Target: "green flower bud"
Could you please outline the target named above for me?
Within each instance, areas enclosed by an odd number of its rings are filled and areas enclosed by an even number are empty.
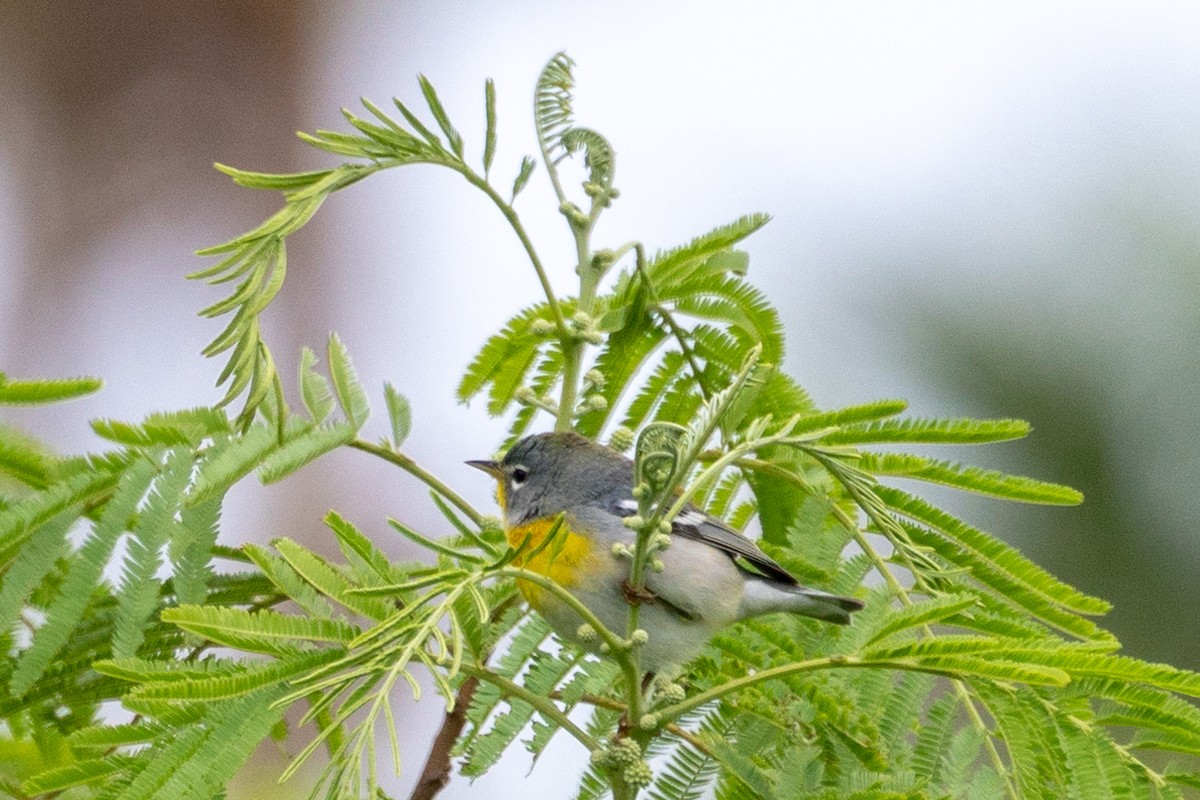
[[[661,520],[658,525],[658,531],[663,535],[667,535],[671,533],[672,529],[672,522],[668,520]]]
[[[648,632],[640,628],[633,631],[630,636],[630,640],[633,645],[640,646],[645,644],[649,638]]]
[[[604,396],[597,394],[593,394],[588,397],[586,403],[587,407],[593,410],[600,411],[608,407],[608,401]]]
[[[585,623],[580,625],[576,632],[576,635],[579,640],[583,642],[590,642],[595,640],[598,636],[597,632],[593,626],[587,623]]]
[[[624,543],[616,542],[611,546],[611,552],[615,557],[624,558],[632,558],[633,553]]]
[[[585,312],[581,311],[577,311],[572,317],[572,321],[579,325],[582,328],[589,328],[593,323],[593,318]]]
[[[604,374],[599,369],[591,369],[584,375],[584,381],[589,384],[596,387],[602,387],[606,381]]]
[[[645,525],[645,519],[639,515],[633,515],[623,519],[622,523],[624,526],[633,530],[637,530]]]
[[[666,532],[656,534],[652,540],[655,549],[660,550],[665,550],[671,545],[672,541],[668,531]]]
[[[595,345],[600,345],[604,343],[605,337],[602,332],[594,329],[590,329],[583,332],[582,338],[589,343]]]
[[[531,387],[524,385],[515,390],[514,398],[518,401],[524,404],[531,404],[537,402],[537,394]]]
[[[633,739],[623,738],[613,742],[608,749],[610,762],[618,766],[629,766],[637,763],[642,760],[642,752],[640,747]]]
[[[659,715],[652,713],[646,713],[639,720],[639,727],[645,730],[653,730],[658,727],[659,719]]]
[[[660,695],[665,702],[674,703],[682,702],[686,697],[686,690],[678,683],[671,682],[664,685],[660,691]]]
[[[548,334],[554,330],[554,325],[551,321],[541,318],[539,318],[532,321],[530,325],[530,331],[536,335],[543,336]]]
[[[648,786],[653,780],[653,773],[648,763],[643,760],[640,760],[623,768],[622,775],[625,782],[633,786],[642,787]]]
[[[630,448],[634,442],[634,435],[632,430],[625,426],[618,426],[612,433],[609,442],[609,446],[613,449],[619,452],[624,452]],[[634,498],[638,497],[636,486],[634,492]]]
[[[653,558],[649,564],[651,570],[656,573],[662,573],[665,569],[665,564],[660,558]]]

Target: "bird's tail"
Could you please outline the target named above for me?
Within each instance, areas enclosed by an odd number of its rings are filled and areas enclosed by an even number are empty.
[[[774,612],[791,612],[838,624],[848,624],[852,613],[863,608],[863,602],[855,598],[837,595],[798,585],[791,585],[759,578],[750,578],[746,582],[738,617],[742,619]]]

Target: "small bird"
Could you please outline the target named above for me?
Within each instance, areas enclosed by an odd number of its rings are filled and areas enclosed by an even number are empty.
[[[640,653],[642,667],[652,672],[688,662],[722,628],[733,622],[773,612],[791,612],[839,624],[849,624],[851,613],[864,607],[862,601],[805,587],[750,540],[712,516],[689,504],[672,522],[669,547],[655,553],[663,569],[646,571],[644,592],[635,596],[629,587],[630,561],[614,553],[615,543],[632,549],[637,535],[622,522],[639,511],[633,495],[634,463],[620,454],[571,431],[531,435],[514,444],[501,461],[481,460],[465,462],[495,477],[507,540],[528,553],[537,549],[562,515],[563,521],[555,542],[516,564],[554,580],[582,602],[609,629],[624,636],[631,602],[640,602],[639,625],[648,635]],[[530,581],[517,581],[523,595],[561,637],[594,650],[597,641],[579,635],[583,619],[562,598]]]

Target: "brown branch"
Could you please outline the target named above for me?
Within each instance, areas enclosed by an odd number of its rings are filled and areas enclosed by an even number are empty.
[[[451,774],[451,760],[453,747],[464,729],[467,720],[466,713],[480,680],[472,676],[465,679],[458,690],[453,709],[448,711],[441,727],[436,735],[430,752],[409,800],[431,800],[448,784]],[[519,601],[515,592],[493,607],[487,623],[495,624],[507,610]]]
[[[473,695],[478,685],[478,679],[469,676],[463,681],[457,694],[453,710],[447,712],[446,717],[434,740],[433,745],[420,776],[410,796],[410,800],[432,800],[449,782],[451,775],[451,758],[452,750],[466,723],[466,714]]]

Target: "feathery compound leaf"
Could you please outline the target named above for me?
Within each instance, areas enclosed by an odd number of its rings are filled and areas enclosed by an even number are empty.
[[[510,198],[510,203],[517,197],[526,186],[536,167],[537,163],[531,156],[524,156],[521,163],[518,173],[514,181]]]
[[[534,115],[537,134],[545,159],[550,164],[555,164],[568,154],[561,140],[563,133],[569,129],[573,121],[571,90],[575,87],[571,70],[575,63],[562,51],[553,57],[542,70],[536,85]]]
[[[347,623],[327,618],[287,615],[265,609],[253,612],[223,607],[197,606],[180,606],[162,611],[162,620],[217,643],[247,651],[278,655],[292,655],[306,642],[320,642],[341,645],[347,644],[359,633],[358,629]]]
[[[485,84],[485,116],[486,120],[485,143],[483,158],[484,175],[486,179],[490,172],[494,157],[497,141],[496,99],[494,82],[489,77]]]
[[[941,531],[965,550],[963,554],[973,556],[995,570],[1004,574],[1012,583],[1024,586],[1050,601],[1081,614],[1104,614],[1112,608],[1108,602],[1085,594],[1059,580],[1021,554],[1014,548],[920,499],[894,488],[880,485],[875,489],[880,498],[899,513],[931,528]],[[958,562],[963,566],[972,567],[974,561]]]
[[[299,378],[303,403],[314,423],[319,424],[325,421],[332,412],[335,403],[329,381],[323,376],[316,372],[317,357],[310,348],[304,347],[301,352]]]
[[[264,484],[275,483],[322,456],[354,440],[356,433],[356,427],[348,422],[338,422],[331,425],[315,426],[291,438],[282,446],[272,452],[263,462],[259,469],[259,476]]]
[[[247,188],[282,191],[290,191],[307,187],[324,179],[334,172],[333,170],[322,170],[296,173],[274,174],[242,170],[215,162],[214,169],[230,177],[236,184]]]
[[[0,567],[7,566],[38,526],[66,512],[72,517],[76,515],[74,507],[96,501],[112,489],[118,479],[118,469],[110,469],[105,465],[96,462],[93,469],[86,469],[70,476],[65,480],[27,496],[0,511]]]
[[[0,424],[0,477],[6,475],[27,486],[37,489],[45,489],[50,483],[49,469],[50,463],[50,455],[40,443],[16,429]]]
[[[279,445],[275,432],[264,424],[256,424],[240,435],[224,440],[209,450],[201,464],[188,500],[189,505],[197,504],[223,493],[235,483],[260,465]]]
[[[1009,419],[987,420],[957,419],[907,419],[883,421],[849,427],[833,432],[822,438],[822,442],[829,444],[893,443],[968,444],[998,442],[1021,438],[1029,434],[1030,426],[1026,421]]]
[[[600,134],[590,129],[579,127],[572,127],[562,133],[561,144],[568,154],[574,154],[581,151],[585,154],[585,163],[589,170],[589,182],[604,187],[611,187],[615,168],[615,156],[611,144]]]
[[[1082,494],[1069,487],[1014,475],[906,454],[884,454],[862,453],[859,468],[876,475],[902,477],[947,485],[964,490],[1022,502],[1057,505],[1075,505],[1083,501]]]
[[[121,794],[121,800],[208,800],[220,792],[281,718],[283,711],[273,706],[284,689],[272,687],[228,701],[209,705],[202,722],[154,749],[154,757]]]
[[[198,446],[202,442],[217,435],[230,433],[231,428],[224,410],[210,407],[198,407],[192,409],[170,412],[160,412],[151,414],[139,425],[107,419],[92,420],[91,425],[94,432],[105,439],[133,447],[147,447],[155,445],[173,446],[182,445]]]
[[[330,511],[324,518],[325,522],[335,534],[343,552],[353,565],[357,561],[359,571],[371,570],[378,577],[390,583],[395,577],[390,563],[385,555],[357,528],[334,511]]]
[[[411,431],[412,419],[411,406],[407,398],[402,394],[390,383],[385,383],[384,389],[385,401],[388,413],[392,436],[392,446],[399,451]]]
[[[161,585],[157,573],[162,563],[162,549],[175,537],[179,524],[175,517],[184,499],[184,493],[191,476],[194,454],[189,449],[178,449],[168,454],[164,470],[154,483],[145,506],[133,529],[124,563],[121,587],[117,594],[117,616],[113,638],[113,655],[118,658],[135,655],[143,640],[145,624],[158,604]]]
[[[66,535],[74,516],[68,513],[37,525],[28,535],[21,550],[4,574],[0,589],[0,631],[10,631],[16,624],[31,595],[54,569],[57,561],[66,550]]]
[[[381,620],[389,617],[394,609],[387,602],[374,598],[352,594],[350,590],[358,588],[319,556],[290,539],[281,538],[272,542],[276,549],[297,573],[323,594],[352,611],[375,620]]]
[[[346,654],[341,649],[329,649],[295,656],[280,660],[238,666],[227,674],[143,684],[133,689],[122,701],[133,711],[139,711],[144,701],[190,703],[206,703],[224,701],[253,692],[265,687],[287,684],[292,678],[334,662]]]
[[[334,610],[330,603],[289,564],[285,560],[261,547],[247,543],[241,549],[274,585],[282,593],[312,616],[331,618]]]
[[[463,156],[463,142],[461,136],[453,126],[433,86],[424,75],[419,75],[418,79],[421,89],[432,115],[447,138],[452,150],[461,160]]]
[[[65,401],[92,394],[102,388],[102,382],[99,378],[84,377],[64,379],[34,380],[9,380],[0,372],[0,405],[37,405]]]
[[[74,631],[81,619],[119,538],[133,516],[156,471],[149,460],[137,460],[121,478],[112,499],[108,502],[76,557],[72,560],[60,590],[46,612],[46,623],[36,631],[30,647],[22,653],[12,676],[11,692],[22,696],[40,677]]]
[[[948,595],[943,597],[939,597],[901,608],[888,614],[880,625],[872,633],[868,643],[878,642],[898,633],[921,626],[941,621],[976,604],[976,599],[972,596]]]
[[[111,755],[100,759],[81,761],[47,770],[28,779],[21,785],[23,792],[29,795],[57,792],[62,792],[75,787],[93,784],[106,780],[130,767],[133,763],[133,758],[121,755]]]
[[[538,303],[523,310],[509,320],[501,332],[490,337],[469,365],[455,393],[461,402],[467,402],[490,385],[488,412],[494,416],[503,413],[512,401],[517,389],[524,383],[530,370],[534,365],[543,346],[553,348],[554,344],[534,330],[535,321],[542,320],[548,323],[554,318],[548,303]],[[573,303],[561,303],[564,315],[573,313]]]
[[[328,344],[328,362],[336,396],[346,418],[356,430],[362,427],[369,415],[369,405],[366,394],[359,382],[349,355],[345,347],[335,334],[330,336]]]
[[[183,508],[180,514],[181,525],[174,540],[170,544],[169,551],[174,570],[172,581],[177,604],[202,604],[206,598],[208,585],[213,576],[211,564],[212,553],[218,536],[218,527],[223,497],[217,496],[199,504]]]

